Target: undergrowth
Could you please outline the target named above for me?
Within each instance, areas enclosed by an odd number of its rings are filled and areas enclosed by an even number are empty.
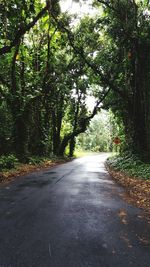
[[[107,162],[108,166],[113,169],[117,171],[121,171],[128,175],[135,176],[133,177],[138,177],[143,179],[150,180],[150,163],[146,163],[142,161],[135,155],[134,155],[128,154],[130,155],[122,155],[114,156],[108,159]]]
[[[0,171],[7,169],[9,170],[10,169],[15,168],[16,164],[18,163],[18,159],[13,155],[12,154],[7,156],[4,155],[0,157]]]
[[[3,173],[8,172],[12,172],[13,169],[14,171],[21,167],[21,168],[24,166],[35,166],[39,167],[42,165],[43,167],[45,163],[46,167],[49,164],[66,162],[71,160],[71,158],[67,157],[60,157],[53,155],[48,156],[50,157],[33,156],[27,157],[24,162],[20,162],[16,157],[15,155],[11,154],[9,155],[4,155],[0,156],[0,172]]]

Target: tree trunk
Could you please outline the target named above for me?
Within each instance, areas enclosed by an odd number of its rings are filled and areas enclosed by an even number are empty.
[[[75,143],[75,138],[74,137],[70,140],[69,149],[69,156],[72,157],[73,157],[75,148],[76,141]]]
[[[28,154],[28,133],[27,128],[28,114],[28,110],[26,109],[22,106],[21,96],[21,94],[19,99],[18,94],[18,92],[20,92],[17,81],[16,76],[16,60],[19,50],[21,41],[19,41],[16,46],[12,60],[11,73],[11,89],[12,97],[9,104],[12,113],[13,123],[14,121],[13,128],[13,132],[12,136],[13,142],[13,148],[14,152],[16,155],[21,161],[25,159]],[[24,67],[23,65],[22,72],[22,78],[24,81]]]
[[[138,60],[137,64],[135,90],[133,106],[133,137],[134,151],[141,156],[146,156],[150,155],[150,92],[149,88],[150,80],[150,52],[149,45],[147,44],[141,44],[138,50]]]
[[[27,158],[29,154],[28,147],[29,137],[27,123],[28,121],[27,116],[28,118],[28,114],[24,113],[25,114],[19,114],[19,109],[15,110],[17,111],[15,113],[14,107],[12,113],[14,125],[13,128],[13,148],[14,152],[19,160],[23,161]]]

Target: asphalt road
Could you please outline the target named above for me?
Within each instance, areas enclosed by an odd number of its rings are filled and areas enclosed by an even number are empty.
[[[142,211],[134,207],[123,200],[122,195],[124,191],[111,178],[105,169],[103,163],[107,156],[106,154],[99,154],[74,160],[71,162],[49,169],[24,176],[9,184],[0,186],[0,267],[126,267],[130,266],[139,267],[150,267],[150,226],[144,217]]]

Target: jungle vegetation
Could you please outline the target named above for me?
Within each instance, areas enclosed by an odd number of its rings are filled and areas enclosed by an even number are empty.
[[[25,161],[32,155],[45,156],[54,155],[63,156],[67,146],[69,150],[69,156],[73,155],[77,136],[87,130],[90,122],[101,109],[111,110],[120,129],[123,142],[123,149],[139,156],[146,161],[150,158],[150,57],[150,6],[147,0],[138,1],[134,0],[97,0],[93,1],[93,6],[97,11],[95,16],[85,15],[76,25],[72,24],[74,19],[72,15],[61,12],[59,1],[53,0],[44,1],[40,0],[5,0],[0,2],[0,155],[7,156],[12,154],[21,161]],[[95,98],[95,104],[92,111],[89,111],[86,100],[90,96]]]

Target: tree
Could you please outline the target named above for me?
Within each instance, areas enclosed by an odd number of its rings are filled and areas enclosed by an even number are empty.
[[[100,12],[94,19],[86,15],[76,27],[71,27],[71,16],[61,13],[58,1],[46,1],[45,6],[41,0],[21,1],[13,1],[1,3],[0,16],[0,52],[1,56],[0,67],[0,92],[1,96],[0,125],[4,119],[5,127],[0,132],[0,138],[5,145],[1,145],[1,153],[15,153],[20,160],[25,160],[31,155],[48,155],[52,153],[58,155],[64,155],[66,147],[70,145],[70,155],[72,157],[77,136],[86,130],[91,120],[101,108],[107,109],[111,108],[125,132],[126,140],[126,146],[135,153],[149,155],[150,147],[150,102],[149,87],[150,73],[149,66],[150,54],[149,50],[150,36],[150,23],[147,2],[139,2],[122,0],[118,1],[95,1]],[[86,99],[89,95],[95,96],[95,105],[90,113],[87,108]]]
[[[30,152],[29,150],[30,140],[32,135],[31,130],[32,120],[35,107],[39,102],[42,110],[41,100],[39,101],[41,94],[41,85],[39,82],[41,73],[43,68],[40,60],[42,57],[42,51],[41,47],[43,42],[42,37],[43,37],[37,29],[46,26],[44,22],[52,11],[57,17],[59,10],[56,2],[51,1],[47,1],[46,5],[44,8],[40,1],[23,1],[21,4],[20,1],[12,1],[8,3],[1,3],[1,14],[0,18],[1,36],[1,54],[3,54],[1,62],[0,77],[1,86],[0,87],[3,98],[2,102],[7,106],[12,118],[11,147],[11,151],[15,153],[20,159],[26,158]],[[38,128],[37,142],[42,143],[42,130]],[[34,47],[34,38],[30,37],[36,32],[38,34],[37,41],[39,41],[38,45]],[[43,17],[43,22],[38,21]],[[25,35],[29,30],[31,30],[29,34]],[[33,153],[39,149],[35,149]],[[19,26],[19,31],[16,25]],[[41,55],[36,54],[41,52]],[[36,124],[39,126],[40,122]],[[8,52],[12,52],[9,55]],[[40,113],[38,109],[38,114]]]
[[[150,141],[149,137],[150,127],[150,111],[149,109],[150,103],[149,84],[150,76],[149,72],[150,52],[148,48],[150,43],[150,20],[148,10],[147,1],[144,3],[140,2],[136,4],[135,1],[122,1],[117,2],[109,1],[109,5],[106,1],[97,1],[104,4],[104,9],[105,13],[104,20],[107,21],[107,27],[105,31],[105,35],[110,42],[108,50],[111,54],[111,71],[116,87],[120,87],[120,91],[117,96],[115,90],[112,90],[112,96],[115,101],[120,100],[112,106],[113,111],[121,117],[125,126],[126,140],[131,150],[138,154],[150,154]],[[108,61],[105,54],[106,62]],[[111,47],[113,47],[113,52],[111,48]]]
[[[99,152],[99,151],[103,152],[105,151],[106,152],[111,150],[112,141],[113,139],[111,135],[112,133],[112,123],[110,123],[109,115],[108,112],[101,111],[94,117],[85,133],[81,134],[77,139],[78,147],[84,150]]]
[[[46,3],[45,7],[42,7],[41,1],[36,0],[38,1],[33,0],[29,2],[27,0],[20,3],[20,1],[12,1],[8,3],[5,1],[2,3],[0,3],[1,10],[1,27],[2,29],[1,44],[5,44],[0,48],[0,55],[2,55],[10,52],[12,48],[16,46],[20,40],[25,34],[27,32],[32,28],[33,28],[40,18],[41,18],[45,15],[47,11],[52,12],[54,11],[58,1],[48,0],[46,2]],[[39,11],[33,18],[32,16],[36,13],[37,9]],[[30,20],[31,17],[31,22]]]
[[[104,89],[109,88],[110,90],[103,102],[103,106],[106,108],[111,108],[116,115],[120,117],[123,122],[126,136],[126,143],[131,151],[140,155],[149,154],[150,150],[150,142],[149,138],[150,124],[149,122],[150,114],[149,106],[150,98],[148,86],[150,77],[149,66],[150,57],[148,48],[150,40],[149,32],[150,28],[150,21],[147,1],[139,2],[122,0],[118,1],[100,1],[94,1],[100,8],[100,16],[91,22],[86,24],[84,28],[90,30],[92,24],[93,29],[93,34],[88,35],[86,32],[83,36],[79,36],[77,40],[73,39],[71,34],[68,33],[69,38],[75,51],[79,54],[94,75],[95,82],[99,83]],[[94,42],[100,44],[94,47],[93,48],[92,36],[93,36]]]

